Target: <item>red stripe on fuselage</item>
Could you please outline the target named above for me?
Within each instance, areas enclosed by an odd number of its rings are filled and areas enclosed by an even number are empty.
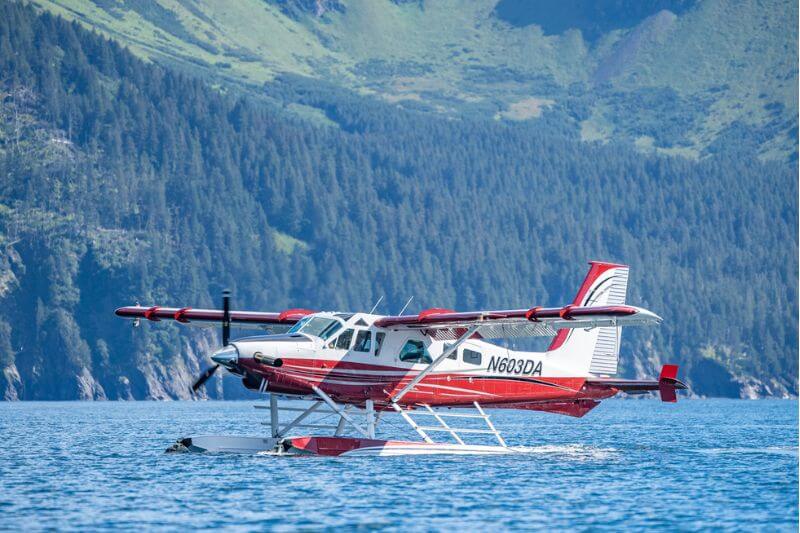
[[[315,385],[338,401],[345,403],[362,404],[367,398],[384,405],[392,395],[401,391],[419,372],[405,368],[361,363],[296,358],[283,360],[282,366],[277,368],[260,364],[250,359],[239,361],[251,373],[264,377],[268,382],[268,391],[292,394],[314,394],[310,386]],[[463,372],[439,372],[428,375],[405,396],[401,403],[408,405],[419,403],[440,406],[470,405],[473,401],[495,403],[515,403],[560,400],[569,400],[608,397],[608,391],[589,390],[584,386],[586,377],[554,377],[499,375],[480,375]]]

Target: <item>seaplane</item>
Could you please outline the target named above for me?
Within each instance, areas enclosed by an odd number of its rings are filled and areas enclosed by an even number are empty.
[[[636,394],[656,391],[663,402],[676,402],[676,391],[687,388],[677,377],[677,365],[664,364],[657,380],[617,379],[621,327],[657,325],[662,319],[651,311],[625,304],[629,266],[594,260],[572,303],[566,306],[460,312],[442,308],[426,309],[415,315],[388,316],[359,312],[321,312],[305,309],[264,312],[230,310],[230,292],[224,292],[222,309],[201,309],[138,305],[118,308],[115,315],[136,321],[171,321],[183,325],[221,325],[223,346],[209,357],[215,363],[202,373],[191,388],[196,393],[220,367],[241,378],[243,387],[269,395],[268,404],[256,406],[269,410],[269,436],[196,436],[179,438],[170,451],[263,453],[267,454],[341,456],[431,454],[510,454],[523,448],[508,445],[486,410],[501,409],[534,410],[580,418],[616,393]],[[387,414],[397,414],[419,437],[419,441],[380,439],[376,431]],[[552,337],[545,352],[516,351],[497,341],[525,337]],[[230,340],[230,327],[262,329],[263,334]],[[320,415],[328,416],[329,424],[311,423]]]

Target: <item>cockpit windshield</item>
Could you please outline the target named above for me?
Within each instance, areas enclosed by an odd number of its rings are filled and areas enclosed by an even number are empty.
[[[287,334],[299,332],[302,328],[312,317],[308,316],[306,316],[293,325],[288,331]]]
[[[339,321],[331,318],[315,317],[305,317],[293,326],[288,333],[295,333],[299,332],[313,336],[319,337],[326,340],[339,330],[343,326]]]

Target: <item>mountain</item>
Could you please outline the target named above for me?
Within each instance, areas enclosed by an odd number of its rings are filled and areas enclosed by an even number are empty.
[[[37,5],[86,25],[124,43],[138,56],[216,79],[266,89],[288,75],[321,81],[401,106],[443,115],[485,116],[507,121],[550,120],[588,141],[627,142],[642,150],[697,158],[731,147],[732,141],[766,159],[797,160],[797,3],[786,0],[731,2],[724,0],[607,0],[600,2],[541,0],[246,0],[219,3],[212,0],[146,1],[35,0]],[[318,116],[318,109],[298,109]]]
[[[211,64],[201,52],[175,46],[172,54],[158,52],[143,36],[140,44],[97,23],[103,33],[86,30],[89,19],[71,22],[30,5],[0,0],[0,367],[4,369],[0,389],[6,399],[122,399],[187,397],[189,383],[218,341],[214,331],[145,324],[136,329],[112,315],[115,307],[136,302],[213,307],[224,287],[233,289],[236,308],[366,309],[384,295],[383,312],[395,312],[413,294],[412,312],[429,307],[471,308],[560,304],[572,298],[590,258],[631,264],[630,301],[653,309],[665,318],[663,326],[624,333],[622,356],[625,376],[653,375],[662,362],[677,362],[696,394],[751,397],[797,395],[798,227],[796,157],[766,157],[762,148],[772,137],[757,137],[746,125],[724,132],[700,158],[665,155],[624,141],[586,142],[554,105],[530,101],[507,111],[471,112],[468,101],[437,112],[433,99],[445,100],[446,91],[430,89],[417,105],[399,105],[365,85],[347,85],[335,76],[333,58],[304,73],[288,69],[306,57],[276,46],[273,77],[247,82],[242,69]],[[332,50],[342,45],[323,36],[357,13],[419,14],[420,37],[434,38],[435,3],[280,2],[259,4],[275,25],[251,34],[313,35]],[[184,30],[203,43],[181,13],[186,9],[209,27],[262,21],[257,12],[238,12],[239,4],[108,2],[94,8],[95,21],[105,16],[144,36],[154,19],[167,41]],[[215,378],[208,395],[231,398],[240,388]],[[495,23],[551,39],[539,28],[499,20]],[[439,18],[442,33],[462,31],[453,20]],[[617,93],[620,105],[648,107],[645,103]],[[211,17],[202,10],[217,5],[230,9]],[[527,120],[511,120],[505,113],[539,114]],[[634,30],[617,30],[619,39],[635,37]],[[69,3],[73,19],[85,3]],[[687,16],[704,7],[698,3],[677,17]],[[500,17],[487,2],[485,16]],[[661,24],[651,16],[636,24]]]

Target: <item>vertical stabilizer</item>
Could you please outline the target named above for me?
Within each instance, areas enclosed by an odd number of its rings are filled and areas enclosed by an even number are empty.
[[[603,327],[588,330],[584,329],[576,329],[560,330],[548,349],[548,353],[563,358],[565,363],[569,360],[569,365],[582,373],[590,373],[596,375],[614,375],[617,371],[621,328],[615,327]],[[625,304],[629,269],[626,265],[593,261],[587,274],[574,300],[573,305],[587,307]]]

